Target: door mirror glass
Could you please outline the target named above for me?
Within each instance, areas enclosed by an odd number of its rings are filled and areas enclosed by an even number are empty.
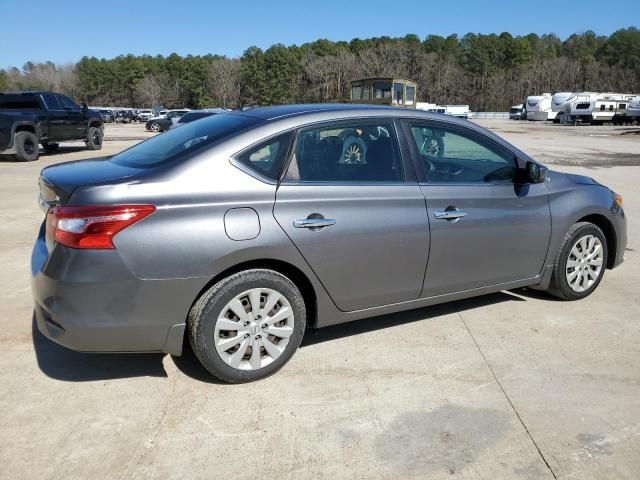
[[[527,176],[530,183],[542,183],[546,180],[548,171],[547,167],[534,162],[528,161],[526,165]]]

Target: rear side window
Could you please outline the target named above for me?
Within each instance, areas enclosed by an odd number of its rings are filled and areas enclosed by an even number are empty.
[[[298,135],[293,158],[285,179],[292,182],[345,182],[349,183],[370,182],[402,182],[404,179],[394,127],[391,122],[369,123],[371,122],[352,122],[303,130]]]
[[[116,164],[138,168],[150,168],[177,159],[182,155],[199,149],[250,128],[263,121],[254,117],[232,114],[220,114],[195,122],[189,123],[179,128],[173,129],[154,137],[116,155],[109,160]]]
[[[0,95],[0,109],[39,109],[40,107],[37,98],[33,95]]]
[[[277,180],[280,176],[281,171],[293,137],[293,132],[289,132],[270,139],[257,145],[253,146],[236,156],[236,159],[242,164],[262,175],[273,180]]]
[[[42,97],[46,105],[48,110],[61,110],[62,108],[60,104],[56,95],[50,94],[43,94]]]

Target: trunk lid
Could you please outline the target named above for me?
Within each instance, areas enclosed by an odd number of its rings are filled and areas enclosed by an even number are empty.
[[[79,187],[94,185],[100,185],[120,182],[125,179],[133,177],[140,173],[139,169],[118,165],[106,160],[82,160],[50,166],[42,170],[39,181],[40,193],[40,200],[44,207],[54,205],[63,205],[68,202],[73,192]]]

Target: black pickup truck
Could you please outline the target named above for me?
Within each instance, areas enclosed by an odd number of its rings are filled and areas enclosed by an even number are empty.
[[[103,123],[99,112],[88,109],[86,105],[79,106],[66,96],[53,92],[29,92],[14,92],[0,93],[0,154],[13,154],[21,161],[35,161],[39,156],[39,143],[47,153],[56,152],[61,141],[82,140],[86,143],[87,149],[94,150],[102,149]]]

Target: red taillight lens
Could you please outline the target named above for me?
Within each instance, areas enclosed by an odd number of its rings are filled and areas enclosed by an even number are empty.
[[[53,238],[56,242],[72,248],[85,249],[114,249],[113,238],[116,234],[154,212],[156,208],[152,205],[116,205],[114,206],[64,206],[52,208],[47,215],[47,235]]]

